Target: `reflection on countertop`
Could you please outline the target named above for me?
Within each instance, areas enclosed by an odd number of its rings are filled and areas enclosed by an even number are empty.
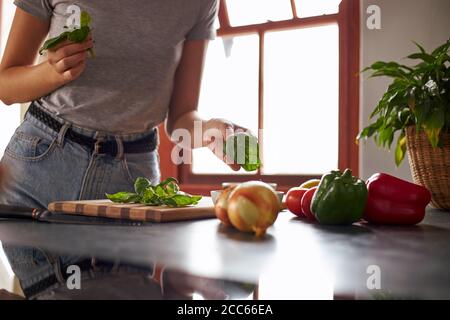
[[[22,260],[15,265],[24,294],[27,299],[36,300],[191,300],[233,300],[256,299],[257,285],[247,283],[196,276],[180,271],[169,269],[157,263],[150,263],[145,267],[114,261],[99,260],[92,257],[77,257],[66,255],[57,255],[39,248],[25,247],[7,247],[6,252],[15,255],[23,253],[21,260],[32,251],[33,263],[25,266]],[[0,291],[0,299],[14,300],[24,298],[5,291]],[[42,261],[39,257],[41,254],[46,257]],[[18,257],[10,257],[14,259]]]
[[[256,300],[287,299],[409,299],[450,298],[450,249],[450,217],[448,213],[430,209],[424,222],[415,227],[373,226],[362,223],[346,227],[325,227],[296,218],[287,212],[282,212],[276,223],[262,239],[224,227],[218,220],[208,220],[147,225],[138,227],[122,226],[63,225],[8,221],[0,221],[0,240],[27,297],[35,299],[222,299],[252,299]],[[77,290],[75,274],[79,268],[81,289]]]

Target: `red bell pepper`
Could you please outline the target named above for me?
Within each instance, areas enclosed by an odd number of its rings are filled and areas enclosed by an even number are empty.
[[[425,187],[405,181],[387,174],[379,173],[374,175],[367,181],[368,193],[368,201],[366,206],[364,219],[371,223],[379,224],[402,225],[413,225],[422,221],[425,215],[425,209],[431,200],[431,193]]]

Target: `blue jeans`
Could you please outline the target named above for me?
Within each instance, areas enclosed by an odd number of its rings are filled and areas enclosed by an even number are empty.
[[[5,154],[1,162],[6,174],[0,185],[0,203],[35,208],[46,208],[50,202],[65,200],[89,200],[105,198],[105,193],[113,193],[133,190],[133,181],[138,177],[146,177],[154,183],[158,183],[160,179],[159,158],[157,151],[138,154],[119,154],[115,157],[93,153],[88,149],[65,138],[65,133],[69,127],[79,133],[90,137],[116,140],[121,151],[120,144],[126,141],[131,141],[141,139],[145,134],[124,135],[114,136],[73,126],[58,119],[64,125],[60,132],[55,132],[29,114],[27,114],[23,123],[19,126],[6,149]],[[80,258],[71,256],[58,257],[38,248],[28,248],[4,245],[4,249],[10,263],[24,290],[47,278],[54,276],[56,264],[64,265],[76,263]]]

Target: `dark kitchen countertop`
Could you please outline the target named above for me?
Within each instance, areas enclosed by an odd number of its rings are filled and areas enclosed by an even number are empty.
[[[429,209],[426,218],[420,225],[412,227],[378,227],[362,224],[346,227],[327,227],[309,223],[294,217],[290,212],[282,212],[274,227],[270,228],[266,236],[261,239],[224,228],[217,219],[163,224],[152,224],[140,227],[114,226],[61,225],[19,221],[0,221],[0,241],[6,244],[38,247],[62,254],[77,254],[114,260],[118,258],[133,264],[146,265],[154,261],[167,267],[197,276],[258,284],[260,299],[273,299],[330,298],[334,297],[351,298],[450,298],[450,213]],[[381,273],[381,290],[367,290],[368,271],[377,270],[378,266]]]

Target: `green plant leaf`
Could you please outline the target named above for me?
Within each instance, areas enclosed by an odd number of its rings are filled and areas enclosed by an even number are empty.
[[[154,189],[154,191],[157,196],[161,198],[163,198],[167,197],[167,195],[165,189],[161,186],[163,185],[157,185]]]
[[[185,194],[180,194],[172,197],[168,199],[171,203],[165,203],[170,206],[183,207],[191,205],[196,205],[203,198],[200,196],[193,196]]]
[[[164,181],[160,183],[160,186],[164,187],[170,183],[173,183],[178,184],[178,183],[177,179],[176,179],[172,177],[165,179]]]
[[[141,198],[138,194],[127,192],[119,192],[115,194],[106,194],[106,197],[113,202],[120,203],[135,203],[140,202]]]
[[[67,40],[78,43],[80,43],[86,40],[90,32],[90,28],[86,26],[84,26],[79,29],[76,29],[71,32],[67,35]]]
[[[438,47],[433,51],[431,55],[435,57],[443,53],[447,53],[450,47],[450,38],[447,42]]]
[[[429,99],[425,99],[421,104],[416,104],[414,109],[413,112],[416,118],[417,125],[421,127],[422,125],[427,119],[430,113],[430,101]]]
[[[80,23],[81,27],[86,27],[90,25],[92,19],[88,12],[82,10],[80,18]]]
[[[42,55],[44,51],[56,47],[67,39],[69,32],[65,31],[67,32],[64,32],[60,35],[58,37],[52,38],[44,42],[43,46],[40,48],[39,53],[41,55]]]
[[[397,144],[395,152],[395,161],[397,168],[401,164],[405,157],[407,149],[407,139],[405,133],[405,131],[402,131],[397,141]]]
[[[112,195],[106,195],[111,201],[119,203],[141,203],[150,206],[157,206],[166,205],[172,207],[182,207],[190,205],[196,205],[203,198],[200,196],[195,196],[184,193],[180,191],[177,180],[173,178],[168,178],[161,183],[155,186],[152,186],[149,180],[143,177],[136,179],[134,184],[136,193],[122,192]]]
[[[176,194],[180,191],[179,188],[178,184],[175,183],[175,182],[171,182],[167,184],[165,188],[168,195],[168,196],[172,196]]]
[[[415,41],[412,42],[418,47],[421,52],[422,53],[426,54],[426,52],[424,48],[420,44]]]
[[[392,127],[387,127],[380,131],[378,138],[378,146],[383,147],[389,146],[391,145],[393,140],[394,130]]]
[[[439,143],[439,137],[445,123],[445,111],[441,108],[436,108],[424,122],[423,125],[424,130],[433,148],[438,147]]]
[[[52,38],[46,41],[39,51],[39,54],[42,55],[44,51],[49,50],[54,48],[64,41],[67,40],[78,43],[80,43],[86,40],[91,30],[89,26],[91,19],[90,15],[87,12],[83,11],[80,17],[80,21],[81,27],[71,31],[66,31],[54,38]],[[91,48],[89,51],[93,57],[94,53]]]
[[[135,192],[140,195],[142,195],[146,189],[150,187],[151,186],[151,182],[147,179],[142,177],[140,177],[136,179],[134,185]]]
[[[248,133],[237,133],[227,138],[224,148],[225,153],[227,154],[229,158],[234,159],[234,163],[240,164],[244,170],[249,172],[258,170],[261,166],[261,161],[259,155],[259,144],[257,138],[253,136]],[[243,154],[243,159],[240,158]]]
[[[408,126],[415,125],[417,132],[424,130],[433,147],[441,145],[440,133],[444,130],[450,132],[450,58],[449,53],[450,39],[429,54],[419,43],[414,42],[421,52],[410,54],[408,58],[419,61],[415,66],[409,67],[393,62],[378,61],[362,71],[371,71],[371,77],[377,77],[386,76],[394,79],[375,107],[369,118],[374,120],[358,134],[357,140],[365,139],[372,137],[378,146],[390,149],[394,140],[395,134],[400,130],[400,136],[396,142],[395,159],[398,166],[404,158],[406,151],[406,144],[405,131]]]
[[[435,59],[433,56],[425,53],[414,53],[416,54],[409,55],[408,58],[411,59],[415,60],[419,59],[424,60],[422,61],[432,64],[430,63],[434,63]]]

